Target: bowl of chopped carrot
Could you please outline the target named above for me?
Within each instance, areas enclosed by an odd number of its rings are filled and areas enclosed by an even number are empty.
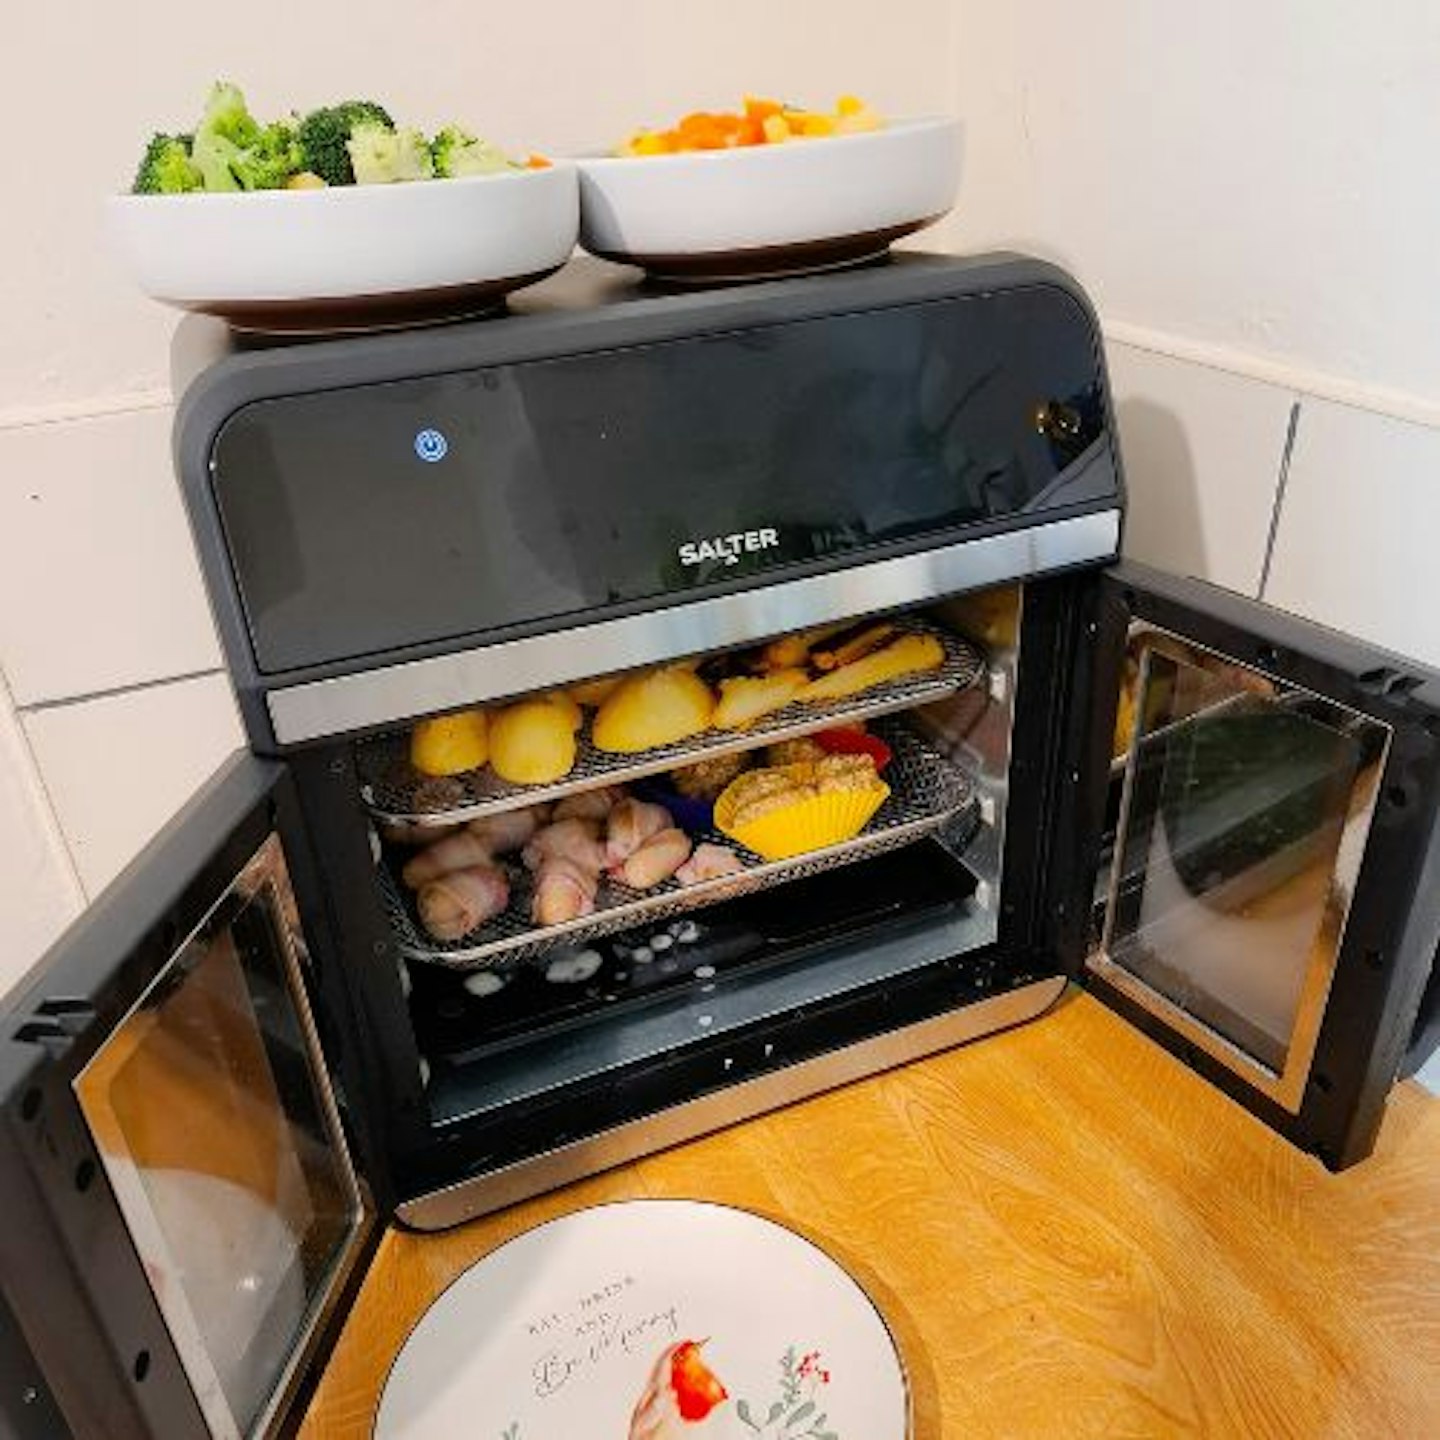
[[[711,283],[834,268],[884,256],[893,241],[936,221],[955,204],[960,168],[959,122],[946,117],[887,119],[861,100],[847,95],[830,111],[811,111],[751,97],[737,111],[691,113],[670,127],[637,130],[607,154],[579,157],[582,246],[596,255],[640,266],[659,279]]]

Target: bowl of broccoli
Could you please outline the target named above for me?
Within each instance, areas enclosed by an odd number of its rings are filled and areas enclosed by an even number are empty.
[[[217,315],[241,329],[282,333],[328,333],[399,326],[478,312],[560,267],[573,251],[578,229],[578,189],[574,166],[533,155],[516,157],[456,124],[431,136],[396,124],[382,104],[350,100],[267,123],[254,118],[235,85],[216,84],[193,131],[155,134],[144,148],[130,192],[110,199],[110,233],[122,261],[147,295],[178,308]]]

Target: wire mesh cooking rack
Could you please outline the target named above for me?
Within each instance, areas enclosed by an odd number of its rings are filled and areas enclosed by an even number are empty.
[[[985,672],[984,655],[967,641],[911,616],[896,623],[900,632],[932,634],[940,640],[946,654],[940,668],[887,681],[855,696],[828,703],[792,703],[765,716],[743,731],[713,730],[633,755],[598,750],[590,741],[591,717],[587,716],[580,734],[575,765],[563,779],[544,785],[513,784],[500,779],[488,765],[456,776],[425,777],[409,763],[409,732],[396,732],[361,744],[356,755],[361,797],[377,819],[404,824],[451,825],[533,802],[555,799],[605,783],[618,783],[667,770],[714,755],[751,749],[759,744],[871,718],[935,702],[976,683]]]
[[[974,803],[974,789],[966,776],[925,741],[901,724],[884,726],[884,737],[894,756],[884,775],[892,792],[860,835],[842,843],[785,860],[766,861],[717,831],[693,834],[696,844],[708,842],[726,845],[744,862],[745,871],[685,886],[672,878],[650,891],[638,891],[606,877],[600,884],[594,913],[559,925],[536,927],[530,919],[531,877],[518,865],[510,866],[511,894],[508,908],[459,940],[444,943],[430,938],[420,925],[413,896],[384,861],[379,868],[383,897],[400,951],[404,956],[460,970],[505,969],[561,943],[577,945],[630,927],[643,921],[658,921],[711,904],[872,857],[959,822]]]

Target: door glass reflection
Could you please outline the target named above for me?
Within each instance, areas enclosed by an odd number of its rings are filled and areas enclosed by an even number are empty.
[[[278,841],[271,838],[229,893],[176,955],[78,1079],[77,1092],[128,1227],[206,1416],[218,1435],[247,1435],[262,1416],[363,1212],[292,986],[293,906]]]
[[[1380,723],[1147,627],[1136,627],[1129,647],[1133,687],[1120,705],[1127,764],[1103,944],[1104,958],[1180,1014],[1275,1078],[1281,1099],[1295,1104],[1318,1030],[1365,841],[1389,731]]]

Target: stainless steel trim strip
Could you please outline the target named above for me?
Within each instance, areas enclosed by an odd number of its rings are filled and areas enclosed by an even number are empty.
[[[402,1203],[395,1213],[402,1223],[421,1231],[442,1230],[583,1177],[912,1060],[1038,1017],[1058,1000],[1066,985],[1065,976],[1055,976],[957,1010],[671,1107],[564,1146]]]
[[[953,593],[1024,578],[1082,563],[1112,559],[1118,552],[1120,511],[1115,509],[1039,525],[824,574],[465,651],[277,689],[266,698],[277,741],[286,745],[346,734],[368,727],[403,723],[418,716],[552,686],[582,677],[611,672],[723,647],[848,616],[921,603]]]

